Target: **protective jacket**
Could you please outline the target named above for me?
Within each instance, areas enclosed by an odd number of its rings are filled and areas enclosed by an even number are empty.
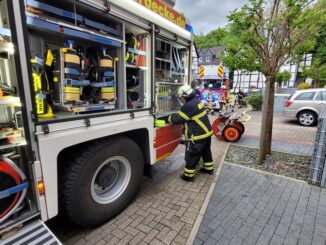
[[[208,138],[208,137],[212,136],[213,132],[209,119],[207,115],[208,112],[204,106],[204,104],[199,101],[195,94],[190,97],[182,107],[180,111],[176,113],[169,116],[168,121],[173,124],[180,124],[184,123],[185,129],[185,139],[188,141],[196,141]]]

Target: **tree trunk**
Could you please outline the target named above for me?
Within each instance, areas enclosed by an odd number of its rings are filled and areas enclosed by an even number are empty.
[[[271,153],[272,134],[273,124],[274,103],[275,85],[275,78],[274,78],[270,76],[266,76],[266,81],[264,97],[261,128],[260,138],[260,142],[258,158],[258,164],[262,164],[265,159],[266,159],[266,155]]]

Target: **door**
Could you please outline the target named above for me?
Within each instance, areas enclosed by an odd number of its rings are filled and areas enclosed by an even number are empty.
[[[320,91],[315,98],[315,101],[314,101],[316,108],[318,111],[318,115],[320,115],[323,111],[324,110],[326,109],[326,91]]]

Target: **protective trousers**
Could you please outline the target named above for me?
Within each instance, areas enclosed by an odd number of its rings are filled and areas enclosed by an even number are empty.
[[[186,150],[185,157],[186,165],[184,169],[184,176],[191,177],[189,178],[194,177],[197,172],[199,168],[198,164],[201,157],[203,158],[204,165],[203,163],[203,165],[204,169],[209,170],[214,170],[214,164],[212,159],[212,155],[210,147],[211,145],[211,137],[209,137],[202,140],[196,141],[194,142],[190,141],[186,141]]]

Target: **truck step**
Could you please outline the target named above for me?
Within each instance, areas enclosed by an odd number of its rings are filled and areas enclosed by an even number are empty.
[[[36,220],[25,226],[14,235],[8,238],[4,239],[5,240],[0,239],[0,245],[55,245],[60,245],[62,244],[49,229],[41,220]]]

